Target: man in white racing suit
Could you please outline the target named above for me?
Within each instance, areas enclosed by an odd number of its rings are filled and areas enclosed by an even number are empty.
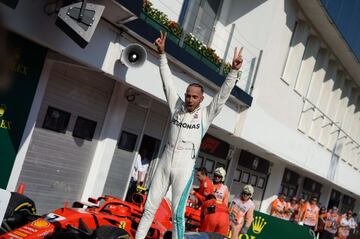
[[[160,72],[164,90],[171,114],[171,118],[169,132],[164,151],[157,166],[150,188],[145,206],[144,212],[138,227],[135,238],[138,239],[144,239],[152,223],[155,214],[170,185],[172,185],[171,190],[172,198],[171,202],[172,206],[172,218],[173,230],[172,237],[175,239],[184,239],[184,211],[193,179],[195,161],[198,153],[202,138],[213,120],[219,112],[229,97],[232,90],[236,82],[238,72],[241,66],[243,61],[241,53],[243,48],[237,53],[236,47],[232,64],[232,69],[221,87],[220,91],[214,96],[212,101],[207,107],[200,107],[200,103],[203,101],[203,87],[199,84],[193,83],[188,86],[185,95],[185,102],[181,99],[177,93],[167,61],[164,49],[165,47],[166,34],[161,33],[161,36],[155,41],[160,55]]]

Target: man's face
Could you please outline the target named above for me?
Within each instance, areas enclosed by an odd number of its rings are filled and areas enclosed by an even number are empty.
[[[246,201],[250,199],[251,198],[251,194],[243,191],[241,194],[241,197],[243,201]]]
[[[220,175],[214,174],[214,180],[217,184],[218,183],[222,181],[222,176]]]
[[[312,200],[310,201],[312,205],[316,205],[317,203],[317,199],[316,198],[312,198],[314,199],[310,199]]]
[[[283,201],[285,200],[285,195],[284,194],[280,194],[279,197],[280,200]]]
[[[188,86],[185,95],[185,102],[186,108],[188,112],[193,112],[200,104],[203,100],[204,97],[201,91],[201,88],[196,86]]]
[[[199,180],[203,180],[205,178],[205,174],[204,176],[201,172],[197,172],[196,175],[197,179]]]

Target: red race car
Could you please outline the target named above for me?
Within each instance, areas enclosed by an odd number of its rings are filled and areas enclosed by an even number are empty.
[[[33,216],[33,211],[25,210],[14,210],[5,222],[6,227],[1,229],[6,232],[0,236],[0,239],[60,238],[96,238],[100,239],[125,238],[134,238],[136,230],[142,214],[146,197],[145,190],[141,188],[133,197],[132,203],[121,200],[111,196],[107,196],[96,198],[88,198],[90,203],[75,202],[71,208],[65,206],[50,213],[43,216]],[[153,223],[147,235],[146,239],[155,239],[162,238],[165,232],[172,229],[171,218],[171,208],[168,202],[164,198],[157,212]],[[199,226],[200,216],[199,210],[192,208],[188,206],[186,211],[187,225],[187,230],[195,230]],[[18,221],[11,227],[11,221]],[[11,229],[17,226],[19,227]]]

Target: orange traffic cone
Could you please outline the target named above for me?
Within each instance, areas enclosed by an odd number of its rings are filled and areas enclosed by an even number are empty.
[[[20,183],[17,189],[17,193],[22,194],[24,194],[25,188],[25,186],[26,188],[25,183]]]

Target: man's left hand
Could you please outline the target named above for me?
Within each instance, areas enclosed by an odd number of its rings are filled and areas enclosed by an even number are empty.
[[[241,68],[243,61],[242,54],[243,48],[242,46],[239,52],[237,52],[237,47],[235,47],[233,60],[232,63],[232,69],[237,70],[239,70]]]

